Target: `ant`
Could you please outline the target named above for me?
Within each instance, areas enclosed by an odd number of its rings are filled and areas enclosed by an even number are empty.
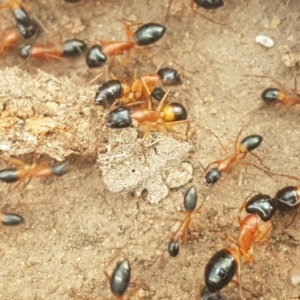
[[[23,45],[20,49],[20,53],[22,58],[26,58],[33,57],[37,59],[60,59],[63,57],[69,57],[81,55],[85,50],[87,45],[84,41],[77,39],[71,39],[63,42],[61,47],[59,47],[53,43],[48,42],[47,44],[37,44],[33,45],[27,44]]]
[[[105,276],[110,283],[110,286],[112,294],[119,300],[123,300],[124,299],[124,295],[130,283],[131,273],[131,269],[129,261],[126,258],[125,260],[118,262],[111,276],[105,270],[104,272]],[[134,290],[130,292],[127,298],[128,299],[132,296],[144,285],[144,280],[141,284],[137,286]],[[111,260],[108,265],[110,265],[116,257],[121,250],[127,245],[125,244],[114,256]]]
[[[249,153],[256,157],[260,162],[260,164],[269,170],[269,168],[264,165],[260,157],[252,152],[255,149],[260,145],[263,139],[260,135],[250,135],[241,140],[238,144],[238,140],[244,127],[242,127],[237,136],[234,145],[234,153],[227,157],[223,159],[215,161],[209,164],[203,171],[208,173],[206,173],[205,178],[205,182],[209,185],[216,183],[220,179],[222,172],[229,172],[231,165],[238,164],[251,165],[264,172],[266,171],[252,163],[244,162],[243,161],[246,157],[248,153]],[[218,166],[211,168],[208,172],[206,171],[213,165],[217,165]]]
[[[21,35],[26,39],[28,39],[34,36],[37,32],[39,28],[38,27],[37,23],[31,19],[27,11],[22,6],[22,1],[20,0],[11,0],[6,4],[0,5],[0,9],[5,9],[7,8],[11,10],[13,14],[15,20],[17,24],[17,27]]]
[[[170,256],[175,257],[178,255],[179,251],[179,241],[183,239],[186,243],[188,228],[192,220],[193,215],[199,211],[202,207],[204,203],[204,200],[202,203],[195,211],[195,209],[197,205],[197,194],[196,190],[194,186],[191,186],[187,191],[184,197],[185,218],[183,220],[180,225],[171,237],[170,241],[168,245],[168,251],[170,255]]]
[[[18,166],[18,168],[9,168],[0,170],[0,180],[9,183],[13,183],[18,182],[14,188],[16,188],[23,182],[24,182],[27,177],[28,181],[24,185],[22,191],[29,184],[33,177],[39,178],[46,179],[52,176],[62,176],[69,172],[68,166],[68,162],[61,164],[57,165],[53,167],[49,167],[47,163],[42,163],[38,164],[37,161],[38,157],[36,152],[33,157],[33,161],[32,164],[27,164],[21,160],[13,157],[9,158],[10,162]]]
[[[108,81],[101,85],[96,93],[95,100],[96,104],[102,105],[103,107],[108,106],[113,103],[112,107],[114,107],[117,102],[122,105],[126,105],[141,99],[145,94],[145,90],[146,88],[147,96],[151,96],[154,89],[157,84],[160,83],[165,86],[173,86],[182,84],[182,81],[177,71],[171,68],[161,68],[155,73],[140,77],[141,78],[136,79],[136,73],[132,82],[133,83],[129,83],[125,80],[121,81],[114,78]]]
[[[89,68],[93,68],[102,66],[107,60],[107,56],[114,56],[121,55],[125,52],[128,51],[137,46],[147,46],[152,44],[158,41],[164,34],[167,28],[157,23],[149,23],[145,24],[140,27],[134,32],[131,31],[130,27],[136,24],[130,25],[125,22],[125,30],[127,37],[127,41],[121,42],[114,41],[110,40],[100,40],[101,45],[93,45],[89,50],[86,55],[86,63]]]
[[[171,127],[179,125],[186,124],[186,135],[187,141],[190,127],[190,122],[187,118],[187,114],[186,110],[182,104],[176,102],[165,104],[169,95],[170,91],[168,90],[155,111],[150,108],[151,104],[149,100],[148,109],[143,108],[139,108],[131,109],[128,107],[123,107],[117,108],[109,112],[106,116],[106,126],[110,128],[123,128],[130,127],[134,121],[141,125],[146,125],[146,129],[144,135],[142,139],[142,145],[144,156],[145,154],[145,147],[143,142],[149,135],[152,128],[164,131],[165,133]]]
[[[237,272],[239,279],[241,274],[240,259],[242,257],[246,263],[254,263],[253,251],[252,247],[253,243],[265,241],[270,234],[272,229],[272,225],[270,220],[262,221],[259,214],[253,213],[249,214],[242,219],[240,215],[242,211],[247,205],[248,202],[242,204],[239,210],[238,222],[240,227],[237,241],[226,234],[227,239],[237,245],[236,248],[229,247],[216,252],[210,259],[205,268],[204,278],[207,287],[210,292],[216,292],[220,290],[228,284]],[[241,283],[240,285],[240,289],[241,299],[242,297]],[[266,199],[265,194],[262,198]],[[259,202],[256,198],[255,200]]]

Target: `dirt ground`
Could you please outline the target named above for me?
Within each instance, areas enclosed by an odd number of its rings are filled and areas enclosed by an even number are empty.
[[[225,26],[214,24],[192,13],[189,0],[174,0],[167,23],[165,19],[168,1],[149,0],[107,1],[82,0],[82,5],[65,4],[62,0],[40,1],[25,1],[31,13],[38,17],[47,29],[39,37],[39,42],[58,41],[61,33],[64,40],[76,37],[84,39],[90,46],[100,39],[124,40],[123,19],[145,22],[158,22],[166,25],[167,31],[163,39],[149,49],[149,54],[143,57],[134,52],[126,70],[118,58],[113,67],[114,74],[120,79],[133,75],[135,68],[140,76],[153,72],[160,66],[171,66],[180,71],[184,84],[173,89],[171,98],[186,105],[192,125],[190,134],[192,150],[185,160],[193,166],[193,180],[183,187],[170,189],[168,196],[157,204],[150,204],[144,192],[139,198],[132,192],[114,194],[106,188],[99,166],[95,159],[97,153],[85,152],[79,147],[65,159],[71,162],[72,172],[60,178],[41,182],[34,180],[27,188],[23,197],[17,189],[9,193],[7,184],[0,185],[3,206],[9,204],[10,210],[21,214],[27,221],[20,227],[2,227],[0,298],[4,300],[76,299],[75,293],[84,299],[113,299],[103,272],[106,268],[110,273],[115,263],[107,266],[114,253],[127,242],[127,244],[118,255],[119,259],[126,257],[130,261],[132,269],[132,289],[145,279],[145,284],[132,299],[196,299],[204,283],[203,276],[205,264],[214,253],[226,246],[222,240],[225,231],[236,238],[238,232],[237,213],[240,206],[252,190],[274,195],[278,189],[288,185],[297,185],[297,181],[283,177],[269,176],[252,167],[235,168],[209,191],[209,196],[202,210],[194,217],[191,228],[191,237],[177,258],[170,258],[166,250],[173,226],[183,218],[179,211],[185,191],[192,184],[196,185],[200,201],[209,190],[203,181],[201,164],[205,165],[224,156],[217,139],[204,130],[204,126],[215,132],[230,151],[239,130],[250,121],[249,125],[243,130],[242,137],[251,134],[259,134],[265,138],[256,152],[273,171],[297,176],[300,162],[299,137],[300,130],[299,107],[287,107],[283,105],[262,107],[261,91],[274,84],[271,79],[243,76],[247,74],[261,74],[277,77],[289,91],[293,91],[293,71],[282,63],[282,46],[297,44],[300,10],[300,1],[292,0],[286,5],[286,0],[224,0],[225,6],[213,12],[200,11]],[[300,299],[300,286],[291,285],[291,273],[300,276],[299,215],[287,230],[286,225],[292,216],[277,214],[273,220],[274,229],[268,241],[254,248],[257,267],[262,278],[263,300]],[[81,89],[103,69],[88,70],[83,58],[59,61],[37,61],[30,59],[21,69],[34,76],[39,69],[65,81],[70,80]],[[243,284],[259,294],[259,286],[253,266],[242,265]],[[1,57],[0,64],[1,72],[8,67],[20,66],[23,62],[15,49]],[[258,34],[264,34],[274,39],[275,46],[267,49],[254,41]],[[230,285],[221,292],[227,300],[241,299],[236,285]],[[12,25],[11,14],[2,10],[0,26],[1,31]],[[86,149],[94,149],[96,140],[86,141]],[[100,130],[101,145],[106,143]],[[63,30],[73,26],[77,32]],[[48,155],[43,160],[55,163]],[[7,167],[9,163],[2,161],[1,167]],[[249,161],[255,163],[255,157],[248,157]],[[255,298],[245,292],[247,299]],[[97,111],[91,98],[90,105]],[[73,127],[79,127],[75,118]],[[98,83],[106,80],[103,75]],[[37,92],[40,85],[36,82]],[[64,99],[55,99],[58,103]]]

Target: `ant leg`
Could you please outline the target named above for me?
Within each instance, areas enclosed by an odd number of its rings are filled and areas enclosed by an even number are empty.
[[[259,298],[259,296],[258,295],[254,293],[249,289],[244,286],[241,286],[241,288],[249,293],[253,296],[257,298]],[[240,284],[239,282],[235,280],[231,280],[231,282],[237,285],[241,285]]]
[[[8,159],[10,163],[20,166],[22,166],[26,165],[26,163],[19,159],[12,157],[11,157]]]
[[[166,127],[171,126],[169,127],[176,126],[181,124],[185,124],[187,125],[186,132],[186,137],[188,142],[189,138],[188,135],[190,128],[190,121],[188,120],[183,120],[179,121],[167,122],[165,124]]]
[[[268,170],[270,170],[270,168],[265,165],[264,164],[262,161],[262,159],[256,154],[251,152],[247,152],[257,158],[262,166],[266,168]]]
[[[243,130],[249,125],[250,121],[243,126],[242,127],[238,133],[238,134],[235,140],[234,145],[234,149],[235,153],[239,153],[239,145],[238,141]]]
[[[225,153],[229,153],[228,152],[225,146],[217,135],[216,133],[215,133],[210,129],[203,126],[200,127],[202,128],[206,131],[214,136],[218,141],[222,149]]]
[[[295,218],[299,211],[299,207],[294,214],[292,219],[290,223],[287,223],[289,224],[285,227],[287,228],[294,222]],[[299,201],[298,201],[294,204],[299,204]]]
[[[173,0],[169,0],[167,11],[166,18],[165,17],[165,22],[167,22],[169,15],[170,10]]]
[[[151,97],[151,93],[146,83],[143,78],[142,76],[140,79],[141,80],[144,87],[145,88],[148,95],[147,108],[150,110],[154,109],[153,108],[152,98]]]
[[[170,89],[168,90],[167,91],[162,99],[159,104],[156,110],[159,114],[161,111],[162,111],[166,101],[167,101],[168,98],[170,93]]]
[[[128,297],[125,299],[128,300],[137,293],[138,290],[142,288],[146,281],[147,280],[143,280],[137,287],[128,293]]]

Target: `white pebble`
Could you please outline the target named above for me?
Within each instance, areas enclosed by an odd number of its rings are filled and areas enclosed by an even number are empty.
[[[258,36],[257,36],[255,40],[256,40],[256,42],[261,44],[266,47],[273,47],[274,43],[274,41],[270,38],[266,36],[260,35]]]

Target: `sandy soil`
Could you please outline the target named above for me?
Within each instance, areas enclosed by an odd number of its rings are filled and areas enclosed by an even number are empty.
[[[152,299],[195,299],[203,285],[204,266],[213,253],[226,246],[222,241],[225,231],[236,238],[238,232],[237,211],[251,189],[274,195],[278,189],[287,185],[297,185],[297,182],[284,177],[269,176],[252,167],[236,168],[209,191],[209,196],[202,210],[193,219],[190,239],[177,258],[168,258],[167,245],[174,225],[183,218],[179,211],[185,191],[192,183],[196,186],[201,200],[209,189],[203,182],[201,164],[205,165],[225,155],[220,148],[217,140],[203,129],[203,125],[215,132],[231,152],[239,130],[250,121],[241,135],[258,134],[263,135],[263,142],[256,152],[273,171],[297,176],[299,163],[299,108],[281,105],[264,107],[259,95],[265,88],[274,85],[271,79],[243,76],[247,74],[262,74],[277,77],[289,90],[293,91],[293,72],[282,63],[282,50],[283,45],[291,46],[297,43],[300,3],[296,0],[285,1],[275,0],[225,0],[226,6],[214,12],[201,12],[226,26],[215,25],[194,14],[189,6],[190,1],[174,0],[167,23],[165,19],[168,1],[148,0],[116,1],[82,1],[82,5],[65,4],[62,0],[40,1],[26,1],[31,12],[39,18],[47,29],[39,38],[40,42],[52,41],[59,42],[59,33],[63,40],[75,37],[86,40],[89,45],[100,39],[124,40],[122,20],[126,19],[144,22],[159,22],[167,26],[166,35],[158,44],[150,48],[150,54],[142,57],[134,52],[126,71],[122,65],[122,60],[117,59],[112,72],[119,78],[133,75],[135,68],[140,75],[153,72],[160,66],[172,66],[181,73],[184,84],[173,89],[172,100],[179,101],[185,105],[192,123],[190,143],[193,147],[186,159],[193,167],[193,181],[180,188],[171,189],[167,197],[157,204],[150,204],[143,192],[141,198],[130,192],[113,194],[106,188],[99,166],[95,161],[96,153],[68,156],[73,171],[58,179],[41,182],[34,180],[27,188],[23,197],[17,189],[7,194],[8,187],[5,183],[0,186],[3,205],[9,204],[12,211],[19,213],[26,219],[26,223],[18,227],[2,228],[0,299],[74,299],[74,292],[84,299],[112,299],[111,292],[103,273],[104,269],[111,271],[115,262],[106,267],[114,253],[127,242],[117,258],[128,258],[132,267],[132,289],[145,279],[145,286],[131,298]],[[256,265],[262,278],[263,299],[300,299],[300,287],[291,285],[290,274],[300,270],[300,252],[299,215],[290,227],[285,229],[292,215],[278,215],[274,219],[274,230],[266,243],[255,247]],[[20,68],[33,76],[40,69],[65,81],[69,80],[81,88],[102,70],[88,70],[84,58],[59,61],[40,61],[30,60]],[[259,293],[254,267],[242,265],[243,283],[249,288]],[[1,57],[1,69],[21,65],[23,61],[18,55],[17,50],[13,50]],[[268,49],[256,43],[255,36],[265,34],[274,39],[276,45]],[[13,23],[9,11],[1,11],[0,29],[4,30]],[[237,287],[229,285],[222,293],[226,299],[240,299]],[[42,160],[55,163],[47,154]],[[71,26],[76,26],[76,31],[64,31]],[[10,164],[3,160],[1,167],[6,167]],[[91,149],[95,142],[93,139],[87,147]],[[254,299],[250,294],[244,293],[248,299]],[[249,157],[249,161],[255,163],[255,157]],[[106,79],[101,76],[99,83]]]

